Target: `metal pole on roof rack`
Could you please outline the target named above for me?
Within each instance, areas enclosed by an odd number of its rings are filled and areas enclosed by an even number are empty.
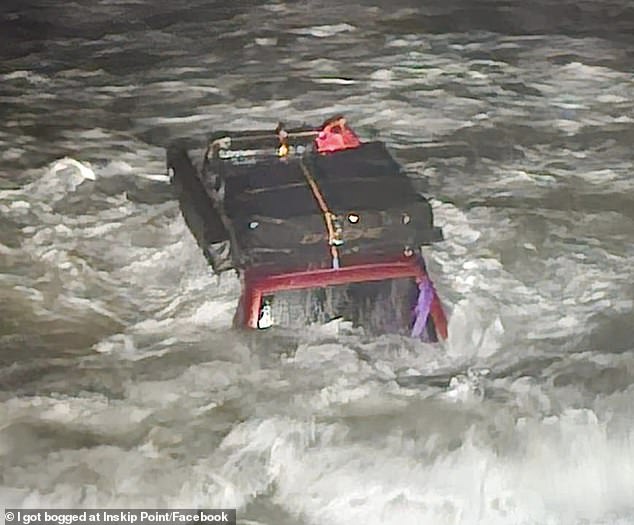
[[[321,192],[317,183],[310,173],[303,160],[303,158],[300,158],[300,166],[322,213],[326,226],[327,230],[333,269],[340,269],[340,262],[339,253],[337,247],[337,240],[338,236],[335,227],[333,219],[335,216],[329,209],[322,193]]]

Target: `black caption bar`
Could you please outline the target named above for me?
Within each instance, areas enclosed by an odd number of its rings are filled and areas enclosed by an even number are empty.
[[[236,509],[75,509],[5,509],[4,517],[6,525],[149,525],[163,524],[168,525],[236,525]]]

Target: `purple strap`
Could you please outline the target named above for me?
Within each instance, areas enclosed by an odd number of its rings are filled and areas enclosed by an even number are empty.
[[[431,282],[429,279],[425,279],[418,285],[419,291],[417,302],[414,309],[415,321],[412,329],[411,336],[417,338],[421,337],[425,330],[434,294],[434,290]]]

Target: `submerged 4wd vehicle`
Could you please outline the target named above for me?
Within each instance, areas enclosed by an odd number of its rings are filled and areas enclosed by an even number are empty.
[[[426,270],[421,247],[442,240],[442,231],[433,225],[432,208],[380,141],[361,142],[342,117],[335,117],[317,128],[285,129],[281,123],[275,131],[247,131],[213,134],[198,164],[193,162],[187,149],[177,142],[168,148],[167,163],[177,190],[183,217],[215,272],[237,270],[243,290],[233,324],[262,330],[276,324],[293,327],[342,317],[375,333],[405,333],[431,341],[447,337],[447,322],[442,306]]]

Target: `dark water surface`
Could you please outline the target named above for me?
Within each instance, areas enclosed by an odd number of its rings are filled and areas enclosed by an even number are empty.
[[[361,1],[247,2],[94,0],[22,2],[4,0],[0,14],[0,505],[30,507],[236,507],[243,524],[634,524],[634,91],[634,5],[628,1]],[[449,342],[438,347],[394,337],[371,339],[337,325],[313,328],[290,342],[274,335],[255,340],[229,329],[239,287],[233,276],[212,276],[185,225],[165,177],[163,146],[176,137],[202,137],[214,129],[272,128],[278,120],[316,123],[343,111],[364,137],[379,136],[413,175],[428,179],[437,219],[448,240],[427,250],[430,269],[451,317]]]

